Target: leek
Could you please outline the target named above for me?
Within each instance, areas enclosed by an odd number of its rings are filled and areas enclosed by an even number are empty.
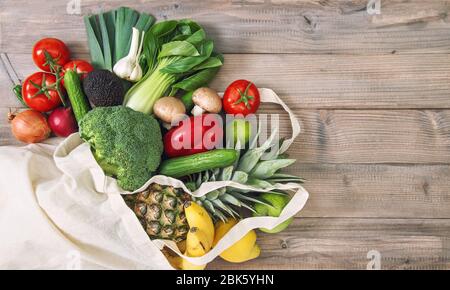
[[[105,69],[111,71],[117,62],[125,57],[130,50],[132,38],[132,30],[134,26],[140,33],[147,32],[154,23],[156,19],[152,16],[144,13],[140,13],[130,8],[122,7],[118,9],[96,15],[85,16],[84,18],[88,39],[88,43],[91,56],[91,62],[96,69]]]

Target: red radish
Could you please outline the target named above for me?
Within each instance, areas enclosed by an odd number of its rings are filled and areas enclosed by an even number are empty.
[[[61,107],[54,110],[50,115],[48,119],[49,124],[52,130],[56,136],[61,137],[67,137],[74,133],[78,131],[78,126],[71,108],[65,108]]]

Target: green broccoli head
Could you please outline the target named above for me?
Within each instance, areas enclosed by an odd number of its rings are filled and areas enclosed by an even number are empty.
[[[146,181],[150,178],[160,165],[163,146],[161,131],[158,123],[152,116],[144,114],[122,106],[116,107],[98,107],[89,112],[80,122],[80,137],[90,144],[93,153],[97,161],[107,175],[117,178],[119,186],[128,191],[134,191],[143,186]]]

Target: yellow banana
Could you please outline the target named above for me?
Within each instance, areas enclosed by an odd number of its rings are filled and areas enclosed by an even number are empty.
[[[177,243],[177,246],[180,252],[185,252],[186,250],[186,240],[184,240],[182,241]]]
[[[200,257],[204,255],[208,252],[209,252],[212,246],[209,242],[208,238],[204,231],[202,231],[195,227],[190,229],[187,236],[186,245],[186,252],[189,256],[194,257]]]
[[[195,227],[190,229],[187,236],[186,245],[186,251],[185,255],[189,257],[200,257],[204,255],[210,251],[211,245],[208,240],[206,233],[199,229]],[[183,270],[204,270],[207,265],[203,265],[199,266],[191,263],[184,259],[182,259],[180,268]]]
[[[260,253],[260,248],[256,243],[257,237],[256,232],[252,230],[245,236],[239,241],[229,248],[224,251],[220,256],[225,260],[229,262],[236,263],[240,263],[248,261],[259,257]],[[226,223],[220,222],[217,225],[215,239],[213,245],[214,247],[231,229],[233,227],[239,222],[233,219],[229,219]]]
[[[180,269],[181,267],[181,263],[182,259],[174,252],[170,249],[168,248],[164,248],[162,251],[162,252],[171,265],[176,269]]]
[[[194,202],[189,202],[185,204],[185,214],[190,228],[194,228],[194,227],[199,229],[205,233],[209,244],[212,245],[214,240],[215,231],[213,222],[210,216],[206,210],[201,206]]]

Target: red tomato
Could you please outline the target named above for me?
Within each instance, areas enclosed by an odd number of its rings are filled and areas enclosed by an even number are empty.
[[[73,60],[64,65],[63,72],[64,70],[64,72],[68,70],[74,70],[76,67],[76,72],[80,75],[80,79],[83,80],[87,75],[89,73],[94,70],[94,67],[89,63],[83,60]]]
[[[33,59],[36,65],[43,71],[50,72],[51,70],[46,57],[45,52],[47,52],[53,59],[56,64],[62,67],[70,60],[70,52],[67,46],[60,40],[53,38],[46,38],[41,40],[36,43],[33,49]]]
[[[254,84],[246,80],[237,80],[230,85],[227,89],[224,94],[223,101],[224,109],[227,114],[237,115],[240,114],[245,116],[256,113],[259,108],[261,103],[260,96],[258,89]]]
[[[23,98],[26,104],[32,109],[36,110],[40,112],[48,112],[54,109],[62,104],[61,98],[56,90],[56,79],[55,75],[48,73],[41,72],[37,72],[30,76],[23,82],[22,93]],[[64,88],[60,86],[61,93],[64,94],[65,92]]]

